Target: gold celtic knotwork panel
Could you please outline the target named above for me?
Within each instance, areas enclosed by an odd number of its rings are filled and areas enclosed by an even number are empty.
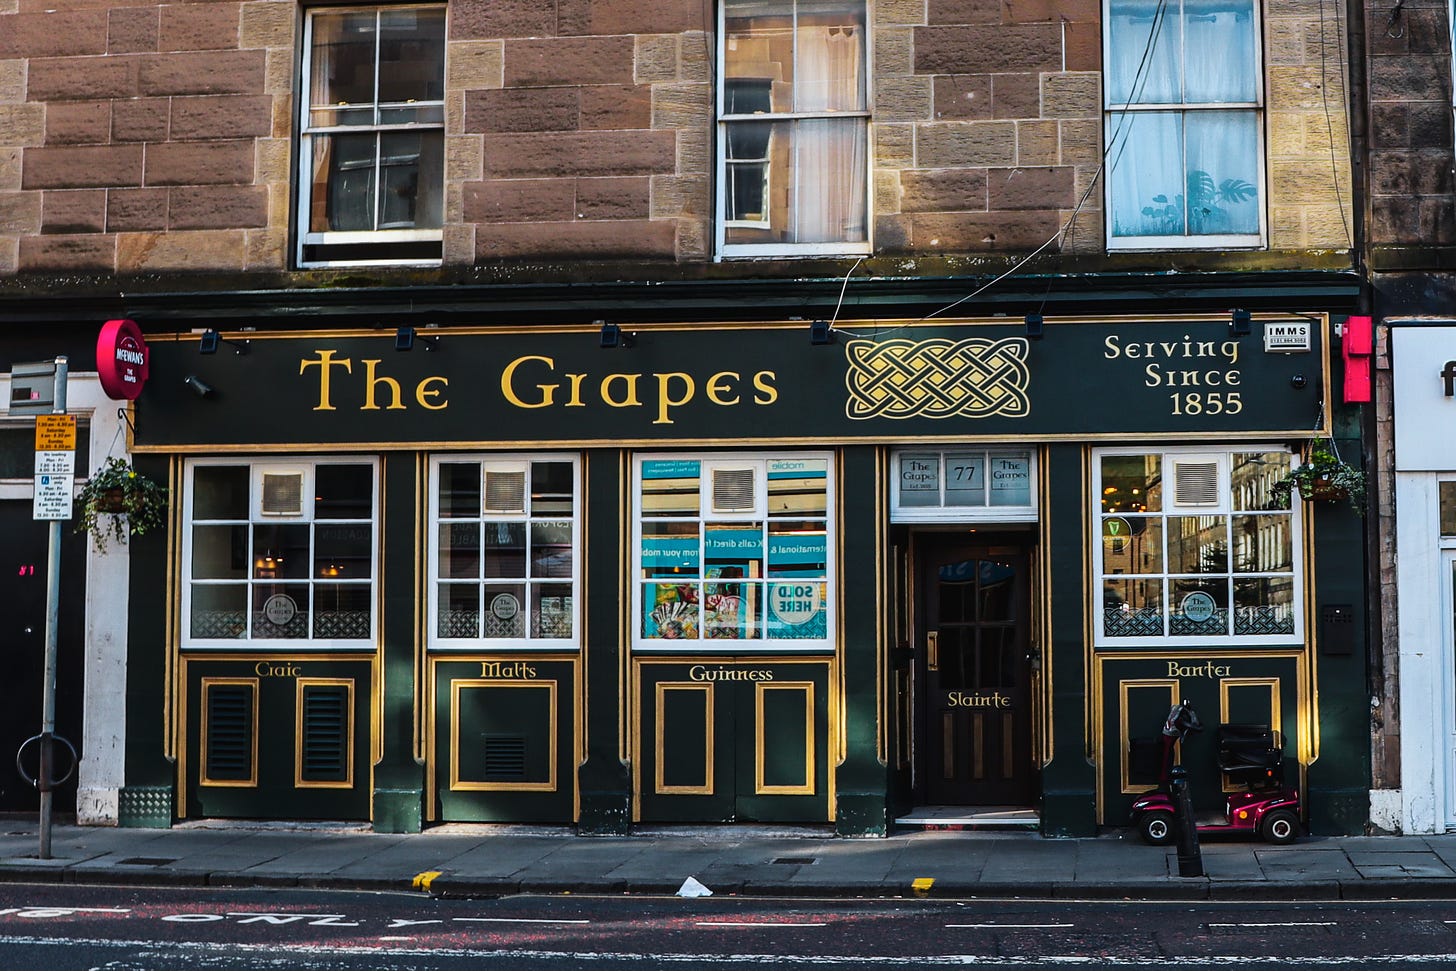
[[[1028,340],[1020,338],[927,339],[923,340],[893,339],[881,341],[851,340],[844,346],[848,362],[846,415],[851,419],[886,418],[983,418],[995,416],[1024,417],[1029,414]]]

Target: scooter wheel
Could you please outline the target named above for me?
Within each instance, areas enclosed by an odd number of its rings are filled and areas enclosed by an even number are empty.
[[[1291,810],[1282,809],[1272,811],[1264,816],[1260,824],[1260,834],[1265,841],[1271,844],[1282,845],[1292,843],[1298,837],[1300,828],[1297,816]]]
[[[1138,821],[1138,827],[1141,838],[1150,845],[1168,845],[1174,841],[1174,818],[1173,813],[1165,810],[1155,810],[1143,814]]]

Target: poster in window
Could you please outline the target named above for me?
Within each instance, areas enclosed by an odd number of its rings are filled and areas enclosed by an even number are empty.
[[[825,638],[827,634],[827,618],[825,588],[823,582],[805,581],[768,583],[768,611],[767,632],[770,638],[804,640]]]
[[[647,639],[694,640],[698,638],[700,622],[698,592],[695,584],[676,584],[660,583],[645,585],[642,636]]]
[[[899,502],[902,507],[931,507],[940,505],[940,456],[935,454],[909,454],[900,456],[899,477]]]

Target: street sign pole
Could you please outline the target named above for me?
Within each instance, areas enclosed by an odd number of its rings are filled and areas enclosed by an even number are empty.
[[[56,676],[58,649],[60,566],[62,519],[51,519],[50,526],[47,565],[47,606],[46,610],[42,718],[38,779],[40,794],[39,859],[51,860],[52,787],[53,771],[52,749],[55,726]],[[52,414],[66,414],[68,359],[65,355],[55,358],[55,386]]]

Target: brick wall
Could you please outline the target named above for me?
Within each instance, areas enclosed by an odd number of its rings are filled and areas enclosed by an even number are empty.
[[[123,6],[89,0],[69,0],[64,4],[0,0],[0,272],[97,270],[127,273],[171,269],[283,267],[286,236],[294,4],[275,0]]]
[[[299,9],[294,0],[189,0],[123,4],[92,0],[0,0],[0,273],[287,268],[293,92]],[[692,263],[711,259],[713,4],[677,0],[450,0],[447,55],[445,263],[458,265],[536,259],[618,259]],[[1100,0],[872,0],[874,242],[879,254],[1026,253],[1067,229],[1064,249],[1090,255],[1102,252],[1100,65]],[[1275,250],[1348,246],[1343,67],[1335,18],[1310,0],[1269,0],[1266,18],[1271,244]]]
[[[1445,0],[1410,0],[1397,7],[1385,4],[1367,5],[1370,103],[1370,172],[1371,242],[1373,246],[1448,246],[1456,242],[1456,209],[1453,205],[1451,55]]]

